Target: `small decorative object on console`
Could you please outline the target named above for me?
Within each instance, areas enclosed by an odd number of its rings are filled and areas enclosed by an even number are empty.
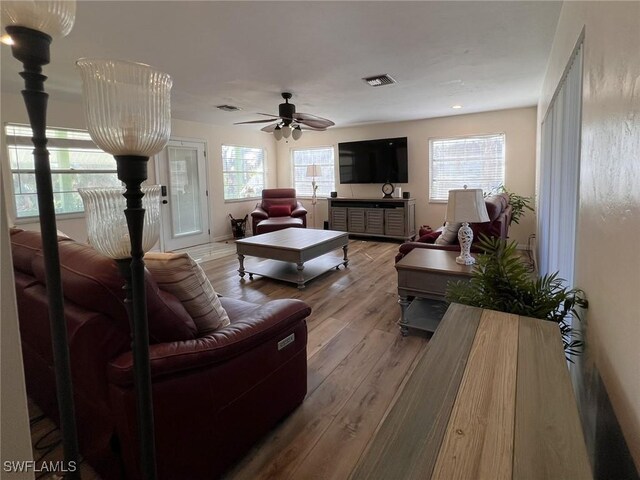
[[[473,232],[469,225],[470,222],[476,223],[483,222],[489,222],[489,218],[485,204],[482,189],[467,189],[466,184],[463,189],[453,189],[449,191],[446,218],[446,222],[461,222],[462,225],[458,232],[458,237],[461,248],[461,254],[456,259],[457,263],[465,265],[471,265],[475,263],[475,259],[470,255],[470,249],[473,238]]]
[[[390,183],[386,182],[382,187],[382,192],[384,193],[384,197],[382,198],[392,198],[392,195],[394,191],[394,185]]]

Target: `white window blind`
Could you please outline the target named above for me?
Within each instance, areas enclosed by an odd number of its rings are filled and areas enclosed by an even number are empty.
[[[294,186],[299,197],[312,197],[312,178],[306,176],[307,166],[315,164],[320,173],[316,178],[317,192],[317,197],[329,197],[331,191],[335,190],[334,157],[334,151],[333,147],[316,147],[318,148],[296,149],[292,149],[292,155]]]
[[[50,128],[45,131],[48,139],[47,149],[50,153],[50,163],[54,196],[54,203],[56,214],[65,214],[83,212],[83,204],[78,192],[78,188],[98,187],[118,187],[123,184],[117,179],[116,162],[112,155],[105,153],[96,146],[87,131],[58,128]],[[37,194],[33,154],[32,133],[30,125],[8,124],[5,129],[9,162],[12,175],[12,181],[16,218],[26,218],[38,216]]]
[[[504,183],[505,161],[505,134],[492,134],[443,139],[430,139],[430,188],[429,201],[434,202],[447,202],[449,190],[461,188],[466,185],[470,188],[480,188],[486,192],[497,188]]]
[[[248,199],[259,198],[264,187],[265,181],[265,151],[261,148],[241,146],[222,145],[223,178],[224,186],[224,200]]]

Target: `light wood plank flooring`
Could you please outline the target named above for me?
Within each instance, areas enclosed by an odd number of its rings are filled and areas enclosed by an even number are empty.
[[[308,394],[303,404],[260,442],[226,475],[227,479],[347,479],[369,443],[413,366],[426,349],[427,340],[416,336],[402,337],[397,326],[400,312],[397,302],[397,278],[393,260],[398,248],[398,243],[355,240],[349,242],[349,267],[331,271],[311,282],[302,291],[289,284],[255,276],[253,280],[241,280],[237,273],[238,263],[235,255],[201,264],[219,294],[261,303],[274,298],[298,298],[310,304],[313,310],[308,320]]]
[[[314,311],[308,319],[308,394],[302,405],[266,436],[233,468],[226,475],[225,479],[347,479],[416,364],[426,349],[427,339],[417,336],[401,337],[397,324],[400,312],[397,302],[397,277],[393,262],[399,243],[353,240],[349,243],[349,267],[331,271],[308,283],[306,289],[298,290],[295,285],[255,276],[253,280],[241,280],[237,272],[238,264],[235,254],[200,263],[219,294],[258,303],[278,298],[297,298],[309,303]],[[90,479],[99,478],[88,472]]]

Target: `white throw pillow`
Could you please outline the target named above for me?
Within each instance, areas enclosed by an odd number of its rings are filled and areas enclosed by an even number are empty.
[[[148,252],[144,258],[145,264],[160,288],[176,296],[181,302],[196,324],[200,336],[204,336],[218,329],[230,325],[230,320],[216,293],[201,267],[186,253],[170,253]]]
[[[460,223],[456,223],[446,222],[444,229],[439,237],[435,240],[435,244],[442,245],[449,245],[455,243],[459,230],[462,224]]]

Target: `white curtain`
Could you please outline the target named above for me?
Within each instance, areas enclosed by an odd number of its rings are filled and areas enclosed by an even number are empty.
[[[582,46],[579,46],[572,57],[541,125],[541,155],[537,237],[538,241],[538,268],[540,275],[558,271],[569,287],[573,285],[574,275],[576,236],[576,226],[578,213],[582,90]]]

